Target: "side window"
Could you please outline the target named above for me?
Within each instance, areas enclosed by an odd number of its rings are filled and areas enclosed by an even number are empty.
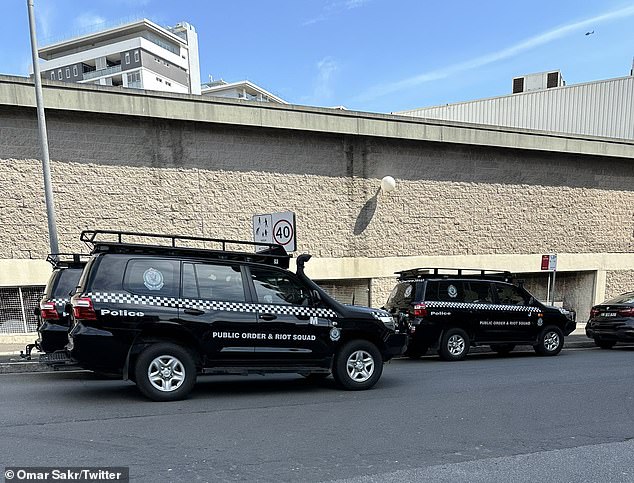
[[[124,276],[123,285],[124,290],[137,294],[153,296],[172,297],[178,297],[180,280],[180,271],[179,262],[172,260],[150,259],[130,259],[127,264]]]
[[[432,281],[427,281],[426,284],[424,300],[427,301],[434,301],[438,300],[438,282]]]
[[[451,302],[465,302],[465,295],[464,291],[463,282],[459,281],[442,281],[438,283],[439,290],[438,295],[438,301]]]
[[[497,295],[498,303],[506,305],[528,305],[528,301],[524,294],[519,291],[515,286],[511,285],[495,284],[496,293]]]
[[[282,272],[257,268],[251,268],[251,273],[257,296],[258,302],[270,304],[282,304],[291,305],[310,306],[312,302],[310,291],[288,275]]]
[[[490,283],[484,282],[465,282],[465,302],[470,303],[490,304],[493,303],[493,295]]]
[[[202,263],[185,263],[183,266],[183,296],[186,298],[195,298],[234,302],[243,302],[246,300],[240,266],[221,265]]]

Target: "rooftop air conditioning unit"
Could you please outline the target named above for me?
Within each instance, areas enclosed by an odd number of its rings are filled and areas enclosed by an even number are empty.
[[[562,77],[561,72],[557,70],[558,71],[545,72],[521,76],[513,79],[512,92],[517,93],[526,92],[564,86],[565,82]]]

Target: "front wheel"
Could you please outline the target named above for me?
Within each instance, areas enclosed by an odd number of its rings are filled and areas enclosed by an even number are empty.
[[[563,347],[564,339],[562,331],[557,327],[547,327],[540,333],[538,342],[534,347],[535,351],[540,355],[547,356],[553,356],[559,354]]]
[[[615,346],[616,342],[616,341],[603,340],[598,338],[594,339],[596,345],[602,349],[611,349]]]
[[[150,346],[141,353],[136,362],[134,372],[136,384],[142,394],[155,401],[172,401],[185,398],[192,389],[196,381],[196,367],[192,356],[189,351],[178,345],[170,343],[157,343]]]
[[[443,335],[439,349],[439,354],[442,359],[448,361],[456,361],[463,360],[469,352],[470,344],[470,340],[467,334],[464,330],[457,328],[447,330]]]
[[[381,354],[378,349],[373,343],[363,340],[353,340],[342,346],[335,356],[332,373],[334,378],[338,385],[348,390],[364,390],[373,387],[379,379],[382,373],[383,365],[383,360]]]

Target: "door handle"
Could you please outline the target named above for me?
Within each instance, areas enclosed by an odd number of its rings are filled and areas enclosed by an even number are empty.
[[[267,321],[275,320],[278,317],[275,315],[267,313],[263,314],[260,314],[259,317],[261,319]]]
[[[201,315],[205,313],[205,311],[199,309],[191,308],[186,308],[185,310],[184,308],[184,313],[191,315]]]

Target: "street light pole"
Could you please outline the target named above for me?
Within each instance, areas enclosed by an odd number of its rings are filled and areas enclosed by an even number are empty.
[[[33,64],[33,72],[34,78],[40,143],[42,156],[42,162],[44,185],[49,237],[50,253],[59,253],[58,242],[51,176],[47,134],[40,71],[38,59],[33,0],[27,0],[31,45]]]

